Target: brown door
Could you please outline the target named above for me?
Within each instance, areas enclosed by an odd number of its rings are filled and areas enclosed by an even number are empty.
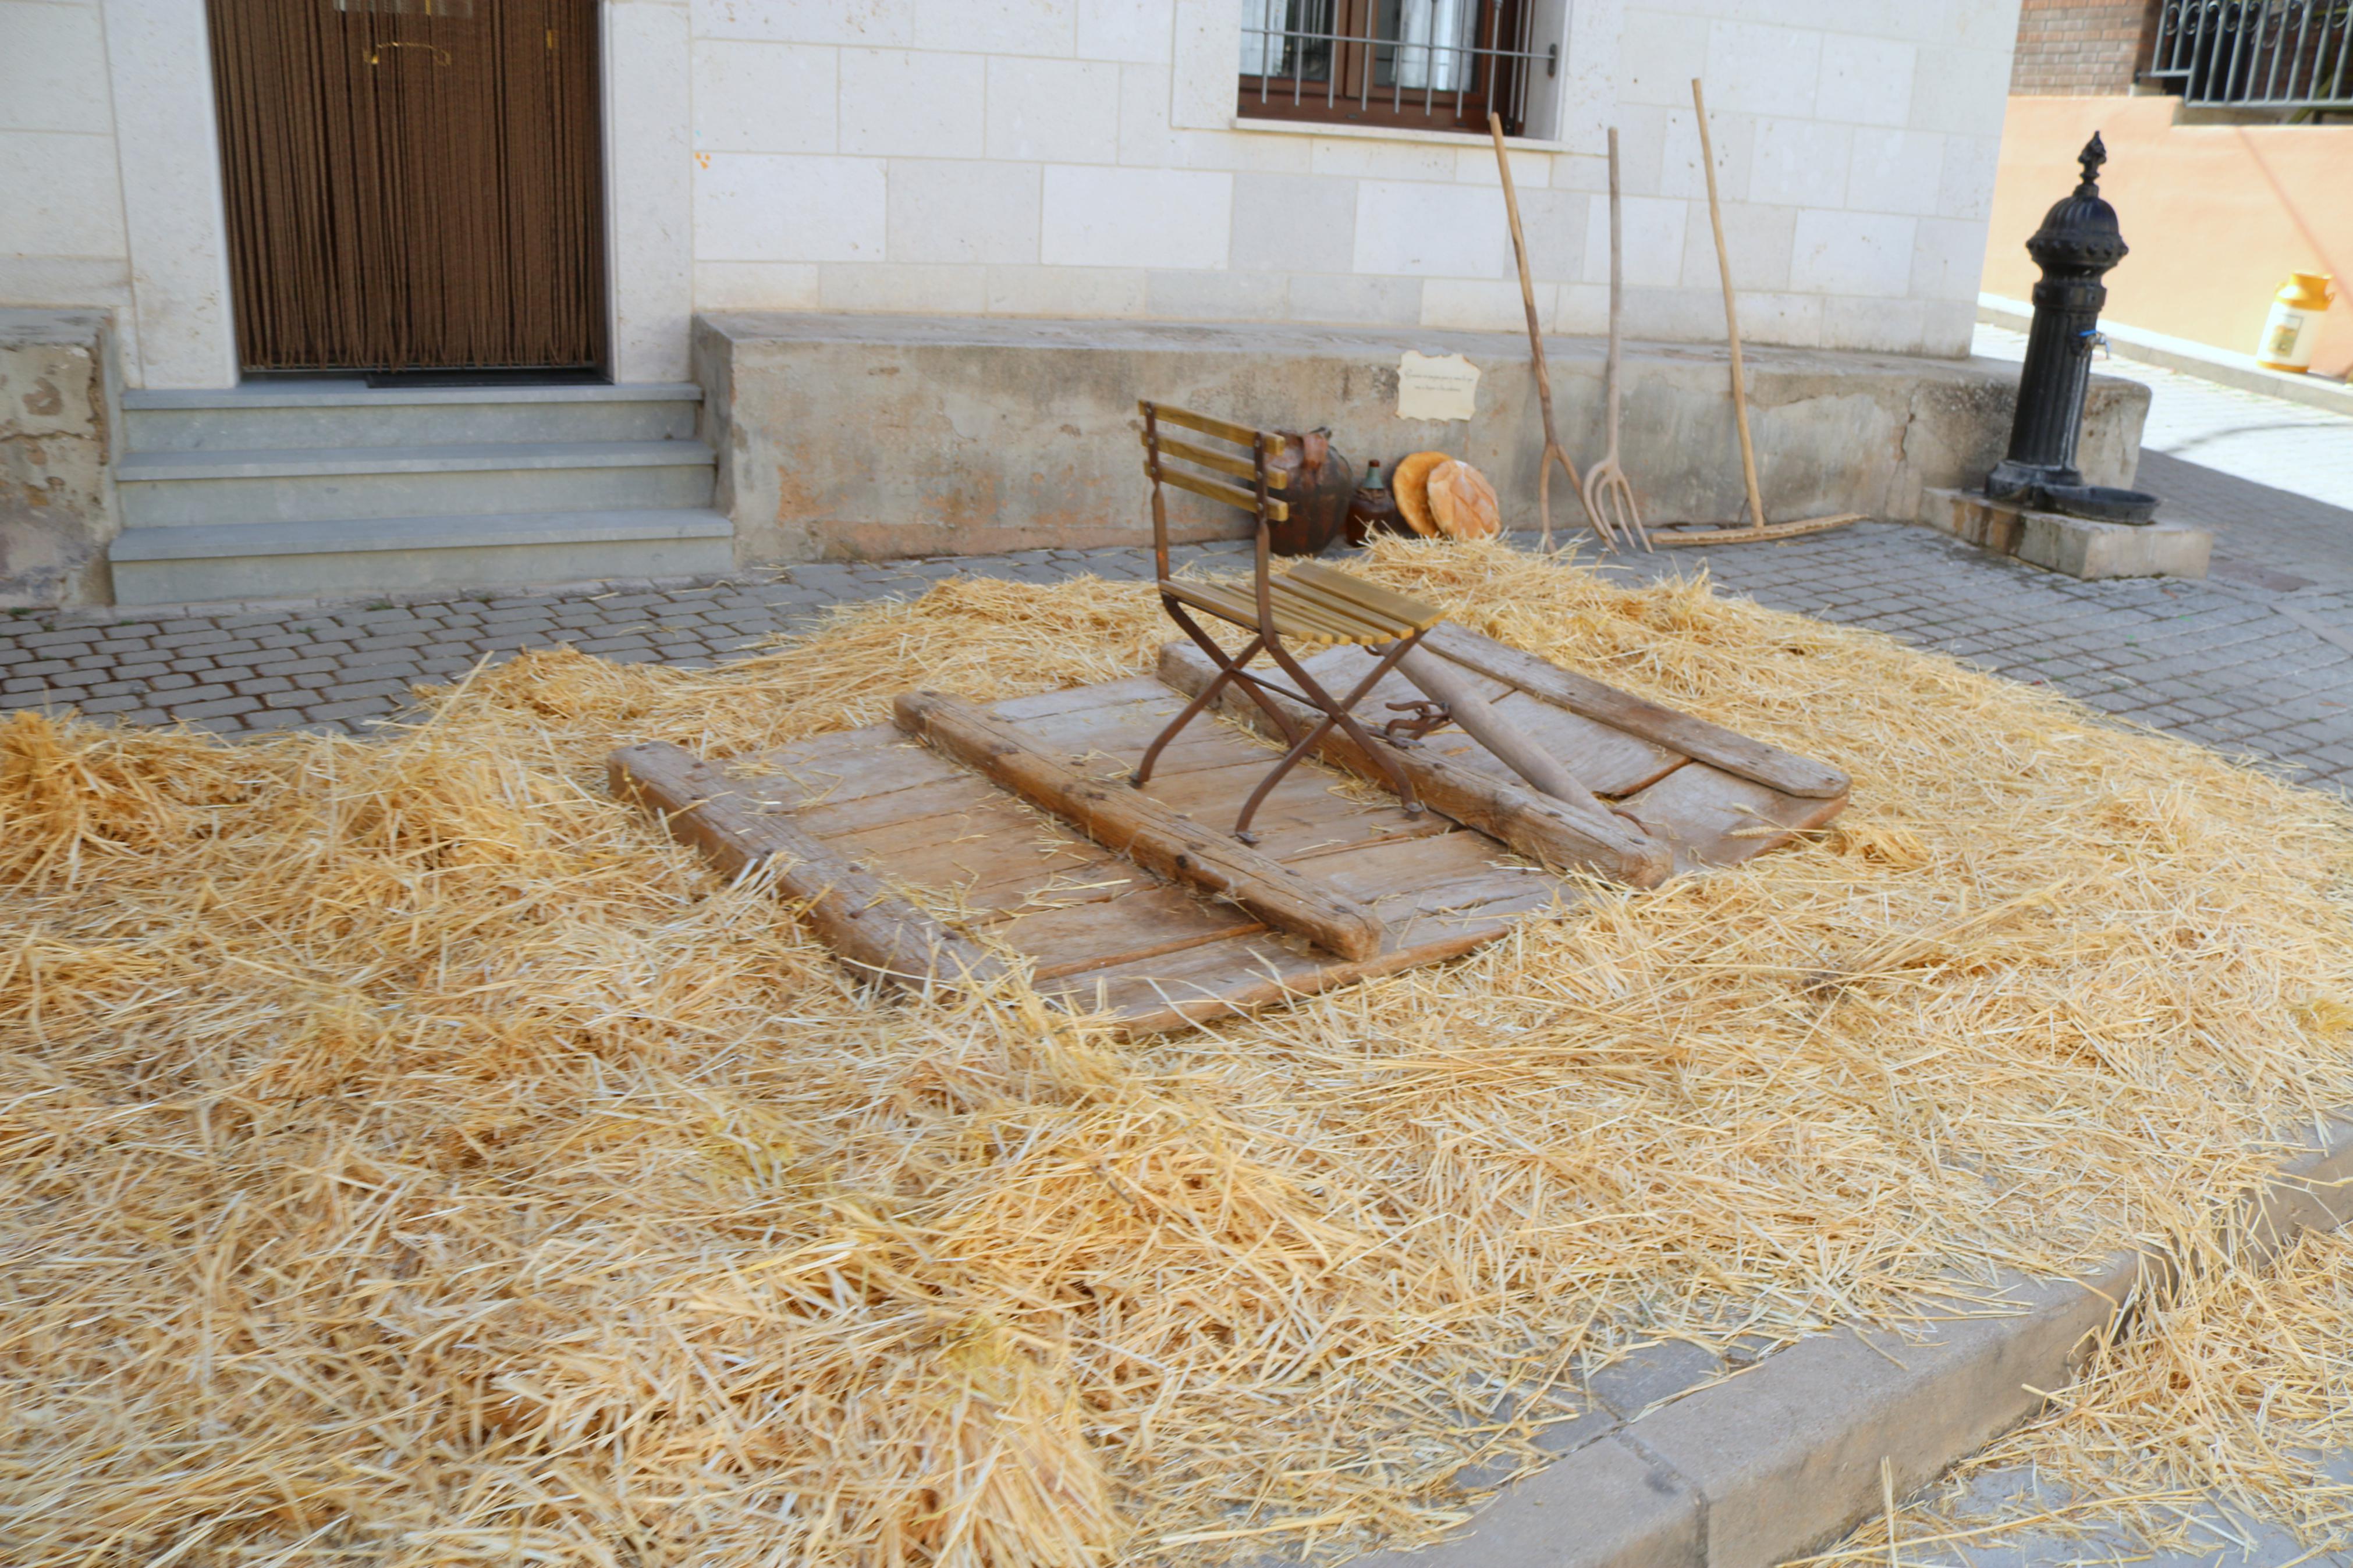
[[[242,363],[254,370],[594,367],[605,361],[605,268],[598,139],[596,0],[209,0],[237,324]]]

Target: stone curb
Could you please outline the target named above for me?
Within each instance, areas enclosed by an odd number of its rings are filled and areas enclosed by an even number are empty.
[[[1461,1535],[1418,1552],[1379,1552],[1353,1560],[1352,1568],[1765,1568],[1828,1546],[1883,1508],[1881,1461],[1889,1462],[1899,1496],[1915,1489],[2041,1408],[2046,1394],[2071,1381],[2101,1342],[2130,1329],[2140,1306],[2179,1277],[2179,1256],[2154,1247],[2121,1251],[2080,1281],[2015,1279],[2005,1294],[2026,1310],[2013,1316],[1954,1319],[1926,1342],[1845,1329],[1803,1340],[1747,1369],[1633,1411],[1626,1390],[1654,1392],[1656,1373],[1597,1376],[1588,1394],[1594,1412],[1558,1429],[1561,1458],[1501,1491]],[[2306,1229],[2331,1228],[2353,1217],[2353,1118],[2329,1120],[2227,1215],[2219,1240],[2242,1256],[2267,1262]]]

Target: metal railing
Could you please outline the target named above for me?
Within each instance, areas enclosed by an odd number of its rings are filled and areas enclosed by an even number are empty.
[[[1494,108],[1513,130],[1524,124],[1533,67],[1557,73],[1558,44],[1535,45],[1531,35],[1533,4],[1506,5],[1505,0],[1242,0],[1241,74],[1246,79],[1244,100],[1298,110],[1317,105],[1335,113],[1347,107],[1457,120]]]
[[[2300,110],[2353,108],[2353,0],[2161,0],[2150,67],[2142,74],[2147,79],[2177,88],[2187,105]]]

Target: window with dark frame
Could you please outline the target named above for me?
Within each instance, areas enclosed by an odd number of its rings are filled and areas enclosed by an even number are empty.
[[[1557,69],[1557,45],[1529,37],[1531,0],[1240,0],[1242,15],[1239,114],[1250,118],[1484,132],[1491,108],[1501,114],[1507,135],[1523,132],[1533,79]]]

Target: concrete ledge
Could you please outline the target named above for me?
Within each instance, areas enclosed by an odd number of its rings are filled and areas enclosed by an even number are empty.
[[[2207,575],[2213,539],[2209,531],[2182,523],[2119,524],[2022,509],[1989,500],[1979,493],[1935,487],[1926,491],[1921,521],[1980,547],[2060,574],[2087,580],[2155,576],[2201,579]]]
[[[1510,527],[1535,526],[1541,425],[1525,335],[1415,329],[741,312],[696,319],[695,373],[706,388],[704,434],[721,452],[718,504],[738,525],[739,564],[1136,544],[1149,538],[1135,402],[1145,395],[1243,422],[1291,428],[1332,427],[1335,445],[1356,468],[1433,447],[1468,458],[1496,484]],[[1999,460],[2012,416],[2017,368],[2003,363],[1760,348],[1746,356],[1762,489],[1776,517],[1847,512],[1905,521],[1917,518],[1925,487],[1965,484]],[[1724,521],[1740,515],[1744,492],[1724,348],[1637,342],[1624,349],[1623,461],[1649,520]],[[1560,439],[1582,461],[1603,447],[1604,342],[1556,337],[1546,341]],[[2103,377],[2090,390],[2081,463],[2094,483],[2127,483],[2137,464],[2147,388]],[[1401,356],[1462,353],[1479,373],[1472,419],[1409,421],[1396,416]],[[1170,499],[1171,525],[1179,541],[1239,536],[1243,514],[1182,494]],[[1555,524],[1580,527],[1581,508],[1556,486]]]
[[[2232,353],[2193,341],[2114,322],[2102,322],[2101,330],[2116,357],[2149,363],[2221,384],[2353,416],[2353,385],[2322,377],[2275,371],[2263,366],[2251,355]],[[2031,328],[2032,310],[2031,303],[1991,294],[1979,294],[1977,320],[2023,332]]]
[[[2004,1280],[2009,1316],[1957,1316],[1919,1339],[1846,1330],[1810,1338],[1623,1421],[1608,1419],[1608,1400],[1588,1394],[1601,1420],[1574,1422],[1577,1447],[1561,1459],[1501,1491],[1461,1535],[1417,1553],[1376,1553],[1355,1560],[1363,1568],[1765,1568],[1831,1543],[1882,1508],[1880,1462],[1888,1460],[1900,1493],[1915,1489],[2040,1408],[2108,1337],[2131,1331],[2141,1308],[2197,1263],[2175,1254],[2135,1249],[2117,1253],[2080,1280]],[[2252,1263],[2268,1262],[2306,1229],[2334,1228],[2353,1216],[2353,1121],[2333,1117],[2297,1141],[2260,1187],[2224,1205],[2207,1245]]]

